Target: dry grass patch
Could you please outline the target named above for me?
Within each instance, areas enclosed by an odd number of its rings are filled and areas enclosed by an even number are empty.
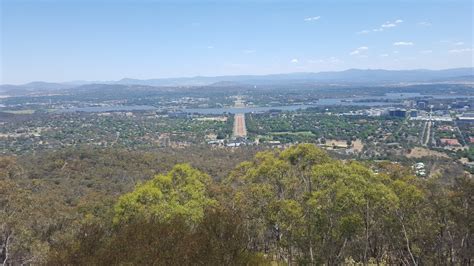
[[[416,147],[410,150],[412,151],[406,155],[406,157],[411,158],[433,157],[446,158],[450,158],[447,154],[420,147]]]

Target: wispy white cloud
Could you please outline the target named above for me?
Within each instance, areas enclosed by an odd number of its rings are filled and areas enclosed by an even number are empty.
[[[381,25],[379,29],[388,28],[392,28],[398,26],[398,24],[402,23],[404,21],[400,19],[398,19],[394,21],[393,22],[389,21],[386,22]]]
[[[318,20],[322,17],[320,16],[315,16],[313,17],[308,17],[303,20],[307,22],[316,21]]]
[[[398,19],[394,21],[387,21],[378,27],[371,30],[363,30],[355,33],[360,34],[367,34],[371,32],[381,32],[387,29],[393,28],[398,26],[399,24],[405,22],[401,19]]]
[[[297,63],[300,61],[296,58],[293,59],[289,62],[293,63]]]
[[[431,23],[426,21],[423,21],[416,24],[419,26],[426,27],[428,27],[432,25]]]
[[[394,42],[393,45],[396,46],[412,46],[415,44],[412,42],[408,42],[401,41],[397,42]]]
[[[380,54],[380,57],[387,57],[390,55],[386,53],[383,54]]]
[[[342,63],[342,59],[341,61],[339,58],[332,56],[333,57],[329,57],[327,61],[332,64],[335,64]]]
[[[357,48],[348,54],[353,55],[359,55],[365,51],[367,51],[369,48],[366,46],[362,46],[358,48]]]
[[[331,57],[327,59],[327,62],[333,64],[337,64],[342,62],[341,60],[335,57]]]
[[[210,45],[206,47],[208,48],[206,49],[214,49],[214,46]]]
[[[387,23],[382,24],[381,27],[384,28],[390,28],[398,26],[394,23],[387,22]]]
[[[311,59],[307,60],[307,63],[312,64],[338,64],[342,62],[341,60],[336,57],[328,57],[330,58],[316,59]]]
[[[256,50],[251,49],[248,49],[241,51],[245,54],[251,54],[256,52]]]
[[[357,34],[369,34],[370,32],[370,30],[363,30],[361,31],[355,33]]]
[[[307,62],[311,64],[324,63],[324,60],[322,59],[316,59],[318,60],[313,59],[309,59]]]
[[[441,40],[440,43],[446,44],[454,46],[460,46],[465,45],[465,43],[461,41],[445,40]]]
[[[461,53],[471,52],[474,50],[471,48],[462,48],[460,49],[454,49],[447,51],[450,53],[456,54]]]

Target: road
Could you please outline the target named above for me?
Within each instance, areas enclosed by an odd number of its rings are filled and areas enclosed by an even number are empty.
[[[454,120],[454,124],[455,128],[457,131],[460,137],[462,142],[461,144],[463,147],[467,145],[468,145],[468,143],[464,137],[464,136],[456,122],[456,120]]]
[[[432,111],[430,111],[429,116],[430,119],[426,122],[425,121],[424,127],[422,133],[421,139],[421,143],[423,146],[427,146],[431,138],[432,119]]]
[[[245,121],[245,114],[243,113],[238,113],[234,115],[234,123],[233,134],[234,138],[245,138],[247,135],[247,133]],[[241,108],[245,107],[245,103],[243,100],[242,96],[238,96],[234,97],[236,98],[234,102],[234,107],[239,108]]]
[[[244,138],[247,136],[247,132],[245,122],[245,114],[241,113],[239,113],[234,115],[234,123],[233,134],[235,138],[242,137],[240,138]]]
[[[428,121],[427,124],[426,132],[424,137],[423,146],[427,146],[429,142],[431,134],[432,121]]]

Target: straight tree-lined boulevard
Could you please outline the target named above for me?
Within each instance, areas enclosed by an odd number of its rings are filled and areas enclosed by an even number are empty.
[[[245,121],[245,114],[243,113],[238,113],[234,115],[234,121],[233,134],[234,138],[245,138],[247,135],[247,133]],[[234,107],[238,108],[242,108],[246,106],[241,96],[236,96],[236,100],[234,102]]]
[[[247,136],[247,132],[245,122],[245,114],[241,113],[237,114],[235,114],[234,119],[234,125],[233,134],[235,138],[241,137],[245,137]]]

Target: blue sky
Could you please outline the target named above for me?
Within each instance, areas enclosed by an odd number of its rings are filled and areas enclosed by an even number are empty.
[[[142,79],[204,75],[209,76],[239,74],[257,74],[328,71],[355,68],[411,69],[420,68],[437,69],[473,66],[473,4],[471,0],[375,1],[364,0],[302,1],[201,1],[103,0],[90,1],[70,0],[1,0],[1,83],[16,84],[39,80],[55,82],[78,80],[117,80],[125,77]]]

